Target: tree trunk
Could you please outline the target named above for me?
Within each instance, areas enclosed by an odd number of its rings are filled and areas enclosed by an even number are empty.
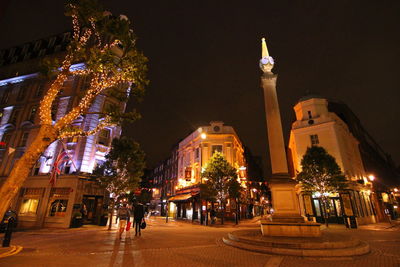
[[[237,198],[236,201],[236,207],[235,222],[236,226],[238,223],[238,217],[239,219],[238,213],[240,212],[239,203],[238,204],[239,200]]]
[[[324,219],[326,227],[328,228],[329,227],[328,218],[329,220],[328,208],[327,208],[328,206],[328,202],[326,198],[321,199],[323,200],[324,215]]]
[[[113,213],[114,211],[115,201],[116,200],[112,199],[111,204],[110,214],[109,219],[110,217],[109,221],[108,230],[111,230],[112,226]]]
[[[41,125],[40,129],[38,134],[22,156],[15,164],[10,174],[2,186],[0,190],[0,218],[2,218],[9,207],[13,198],[14,198],[22,186],[29,175],[31,170],[37,161],[39,157],[46,149],[52,142],[56,140],[57,136],[56,132],[53,126],[49,125]]]
[[[221,222],[222,226],[224,223],[225,209],[225,203],[221,201],[220,204],[221,202],[221,209],[222,207],[221,211],[222,210],[221,218]]]

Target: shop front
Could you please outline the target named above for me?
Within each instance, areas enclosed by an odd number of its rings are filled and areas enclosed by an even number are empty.
[[[34,176],[28,178],[21,189],[19,194],[13,202],[12,209],[17,212],[19,221],[18,228],[41,228],[45,227],[60,228],[69,228],[73,219],[79,215],[85,219],[86,223],[99,224],[100,218],[105,212],[107,205],[104,204],[107,195],[106,191],[99,187],[96,181],[80,176],[69,175],[61,176],[57,179],[56,185],[52,188],[49,184],[48,176]]]
[[[365,191],[347,190],[338,194],[334,194],[330,195],[328,204],[324,203],[320,197],[316,194],[303,194],[301,201],[303,204],[303,215],[310,221],[315,221],[319,223],[326,223],[324,218],[328,217],[328,223],[339,224],[345,224],[350,227],[355,228],[359,225],[367,224],[376,222],[375,217],[376,212],[370,197],[369,192]]]
[[[167,207],[168,205],[168,211],[170,216],[179,219],[190,220],[194,221],[196,220],[200,220],[201,212],[201,204],[199,196],[199,187],[193,187],[191,188],[186,188],[179,190],[177,190],[174,196],[169,197]]]

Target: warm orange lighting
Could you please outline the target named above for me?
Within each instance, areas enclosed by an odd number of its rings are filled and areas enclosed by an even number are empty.
[[[398,192],[399,190],[396,188],[394,188],[394,192]]]
[[[204,133],[202,133],[201,136],[202,139],[206,139],[207,137],[208,136]]]
[[[368,177],[370,181],[374,181],[375,180],[375,176],[373,175],[369,175]]]

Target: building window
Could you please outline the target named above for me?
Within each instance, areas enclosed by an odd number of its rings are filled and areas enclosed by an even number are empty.
[[[20,207],[19,213],[22,215],[33,215],[37,213],[38,203],[39,205],[39,200],[43,194],[43,188],[26,188],[22,190],[23,194],[22,201]]]
[[[13,110],[13,111],[10,117],[9,123],[16,125],[18,120],[18,115],[19,117],[20,110]]]
[[[28,121],[34,122],[34,121],[38,108],[37,106],[33,106],[30,110],[28,118]]]
[[[212,154],[213,156],[215,152],[223,153],[222,152],[222,145],[213,145],[212,148],[212,152],[211,150]]]
[[[19,101],[23,101],[25,98],[25,96],[27,92],[27,86],[21,85],[18,92],[17,99],[15,100]]]
[[[22,201],[19,212],[21,215],[36,214],[38,205],[39,203],[39,199],[29,198],[24,198]]]
[[[3,93],[1,100],[1,103],[4,104],[8,102],[10,93],[11,91],[11,89],[6,89]]]
[[[64,167],[64,172],[63,170],[64,174],[70,174],[71,170],[71,166],[72,162],[70,161],[68,161]]]
[[[45,82],[41,82],[43,83],[38,84],[35,91],[34,97],[41,97],[43,93],[46,83]]]
[[[185,170],[185,177],[186,181],[190,181],[192,177],[192,168],[190,167],[186,167]]]
[[[54,100],[51,108],[51,117],[53,121],[56,121],[57,119],[58,104],[58,100],[56,100],[58,99]]]
[[[49,216],[52,217],[65,217],[67,209],[70,190],[70,188],[52,188],[50,196],[50,201]]]
[[[5,133],[2,138],[2,141],[1,141],[4,146],[8,146],[11,139],[12,134],[10,133]]]
[[[308,113],[308,118],[311,119],[312,119],[312,115],[311,111],[307,111]]]
[[[197,148],[196,147],[195,154],[196,159],[198,159],[200,155],[200,150],[201,149]]]
[[[24,132],[21,138],[20,145],[18,146],[22,147],[25,147],[29,136],[29,132]]]
[[[89,89],[91,81],[91,77],[87,76],[85,76],[81,78],[80,89],[79,87],[80,91],[87,91],[85,90]]]
[[[68,200],[66,199],[55,199],[57,200],[53,200],[50,205],[50,209],[49,216],[52,217],[65,217],[66,212],[68,203]]]
[[[319,144],[319,142],[318,135],[310,135],[311,145],[314,146]]]
[[[104,129],[99,132],[98,139],[97,143],[102,145],[107,146],[109,145],[110,134],[110,130],[106,129]]]
[[[77,143],[79,139],[79,136],[71,136],[73,137],[68,137],[66,142],[69,143]],[[81,129],[78,125],[74,125],[70,127],[73,129],[70,129],[76,132],[80,131]]]

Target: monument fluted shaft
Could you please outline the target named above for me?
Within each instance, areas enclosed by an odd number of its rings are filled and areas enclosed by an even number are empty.
[[[277,96],[276,87],[277,76],[271,72],[269,73],[264,73],[261,77],[261,85],[263,89],[264,93],[264,97],[266,116],[267,125],[268,139],[270,154],[272,172],[273,176],[277,174],[288,174],[288,168],[285,148],[282,128],[280,112],[279,107]]]

